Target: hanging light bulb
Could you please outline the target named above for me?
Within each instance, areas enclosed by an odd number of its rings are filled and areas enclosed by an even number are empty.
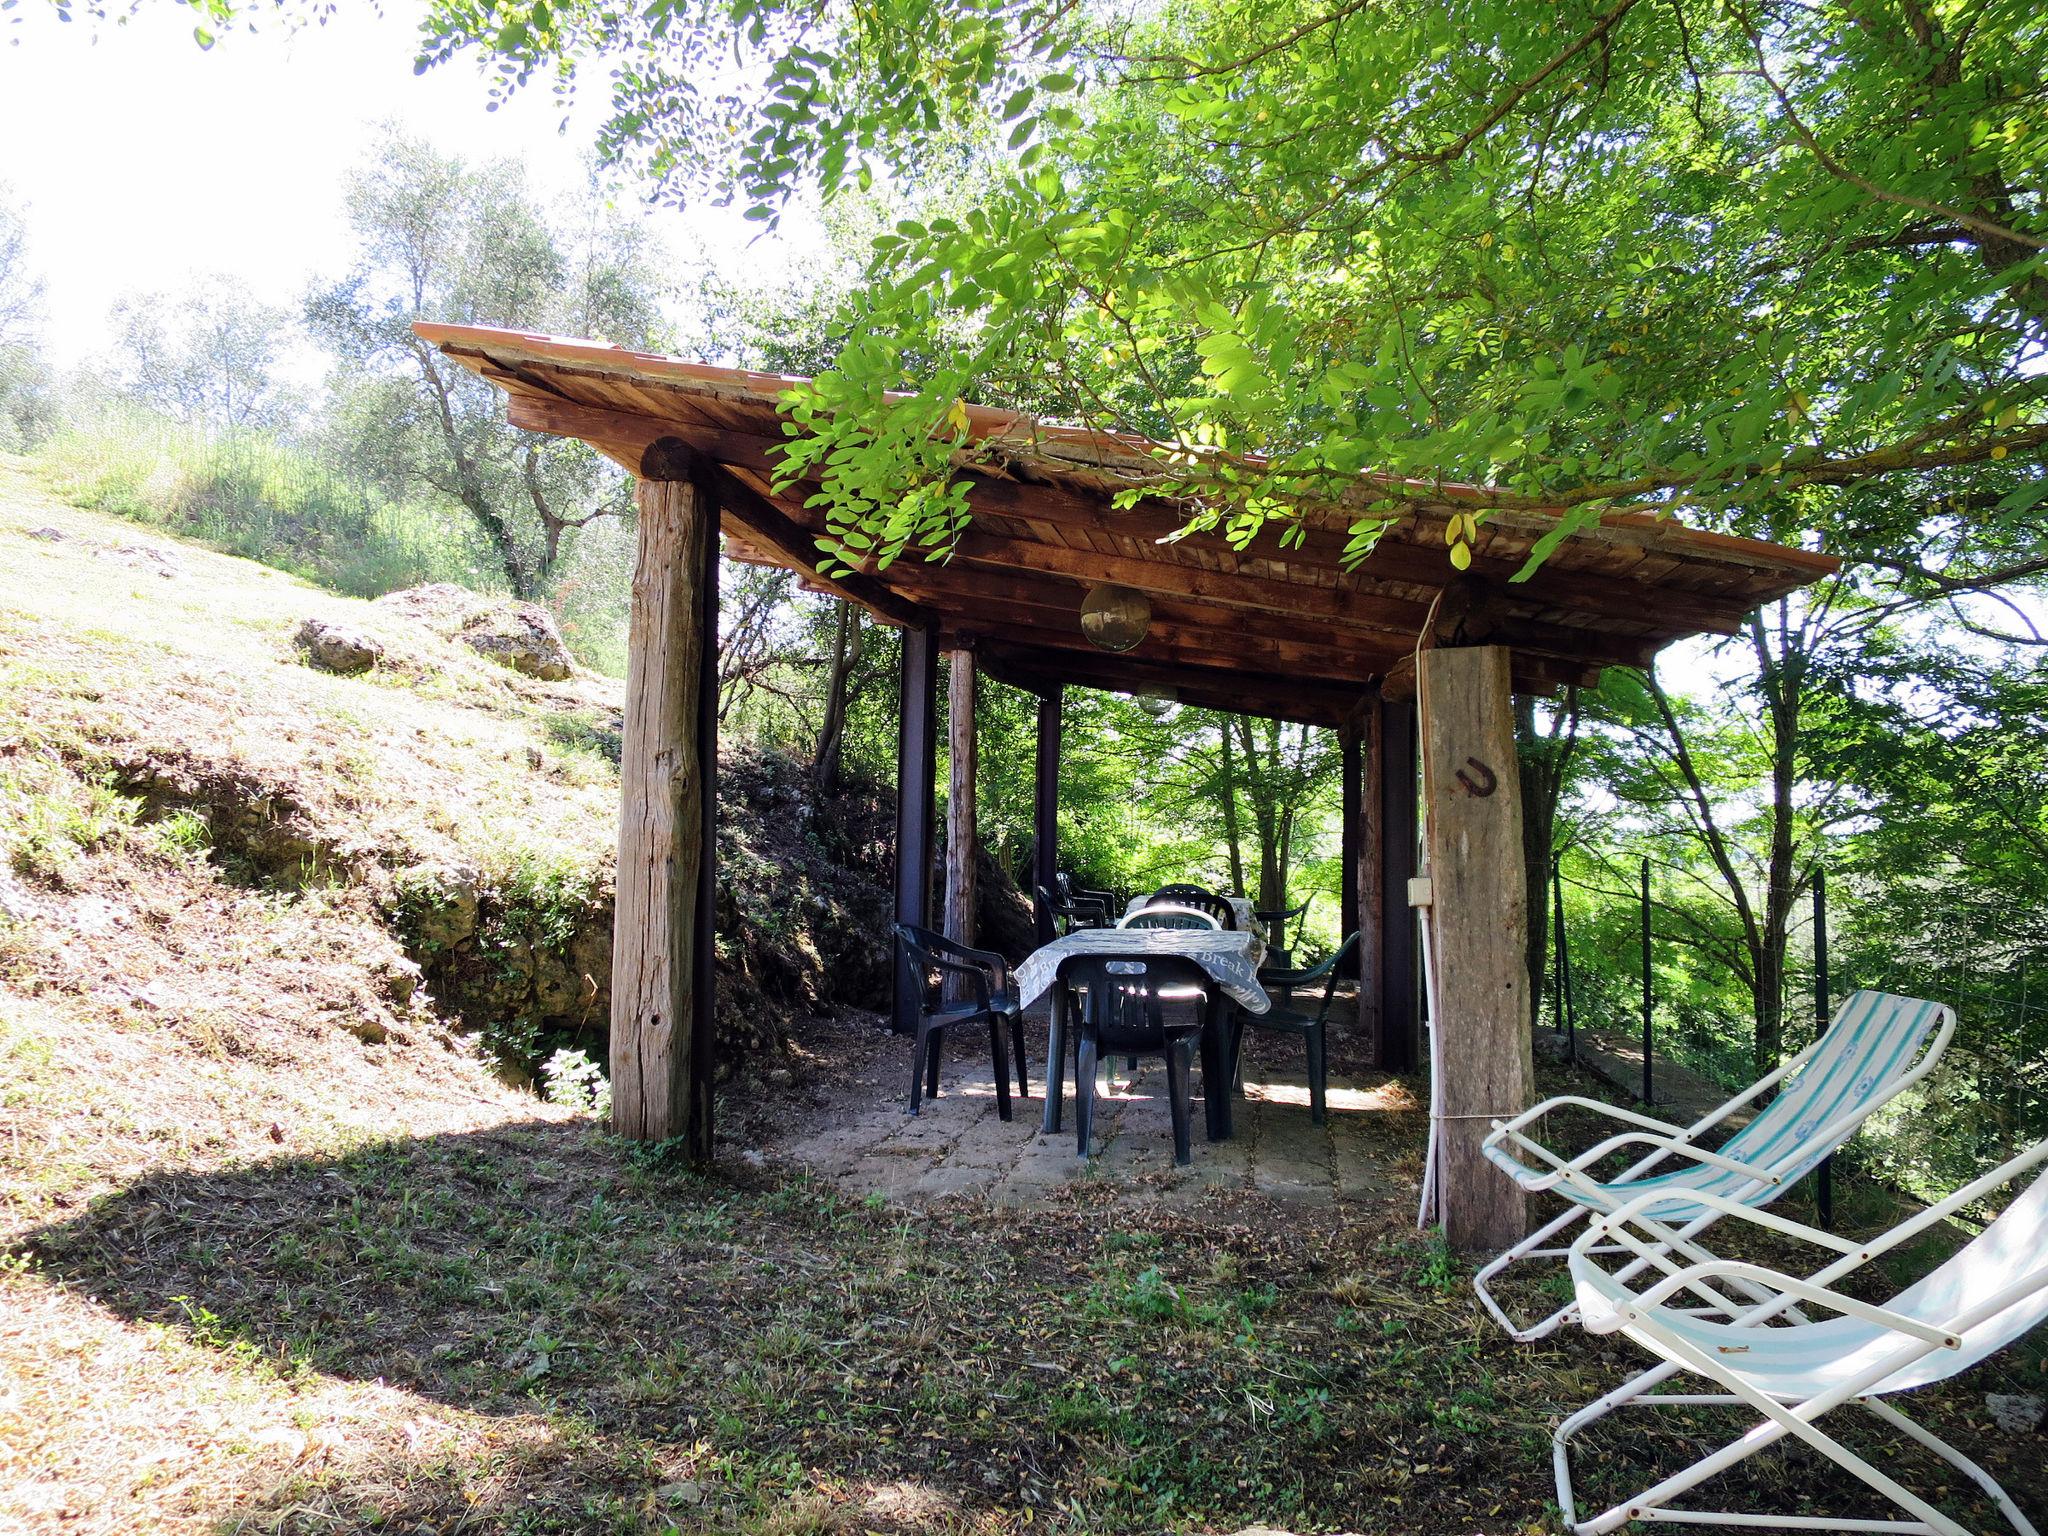
[[[1104,583],[1091,588],[1084,601],[1081,612],[1081,630],[1090,643],[1106,651],[1121,653],[1131,650],[1145,638],[1151,618],[1150,602],[1143,593],[1127,587]]]

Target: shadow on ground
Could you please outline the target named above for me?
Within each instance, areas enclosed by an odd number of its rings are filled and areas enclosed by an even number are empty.
[[[1476,1319],[1462,1273],[1446,1254],[1377,1215],[1129,1204],[1105,1183],[1075,1185],[1059,1205],[1015,1210],[967,1200],[909,1214],[773,1171],[702,1179],[600,1137],[587,1124],[529,1123],[227,1171],[152,1175],[29,1239],[32,1277],[210,1351],[254,1383],[373,1382],[447,1410],[428,1429],[386,1424],[348,1455],[306,1460],[232,1510],[254,1528],[539,1531],[1022,1531],[1234,1530],[1255,1523],[1418,1533],[1545,1528],[1550,1423],[1619,1379],[1627,1346],[1572,1336],[1549,1348],[1519,1349]],[[1796,1451],[1758,1462],[1747,1493],[1805,1513],[1842,1507],[1839,1482]],[[1658,1444],[1614,1438],[1595,1450],[1594,1482],[1639,1477]],[[1962,1390],[1928,1414],[1976,1444],[1962,1419],[1981,1398]],[[1985,1458],[2003,1476],[2032,1449],[2006,1444]]]

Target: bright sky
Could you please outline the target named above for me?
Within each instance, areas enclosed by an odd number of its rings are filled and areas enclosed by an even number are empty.
[[[189,274],[225,273],[246,284],[250,297],[295,309],[310,277],[342,267],[349,242],[340,207],[340,182],[382,121],[393,120],[446,150],[474,158],[520,157],[544,190],[567,191],[580,183],[601,102],[591,98],[563,134],[559,104],[543,86],[490,113],[485,85],[471,64],[461,62],[415,77],[413,11],[400,0],[382,17],[350,0],[333,23],[291,35],[279,26],[224,37],[210,52],[197,47],[186,8],[160,0],[120,27],[61,23],[44,0],[31,0],[0,25],[0,180],[28,210],[33,263],[47,281],[48,349],[60,367],[79,364],[108,347],[107,309],[123,293],[174,288]],[[673,247],[736,251],[756,233],[732,209],[650,213]]]

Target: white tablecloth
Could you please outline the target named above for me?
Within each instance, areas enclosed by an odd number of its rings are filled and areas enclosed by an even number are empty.
[[[1052,988],[1062,959],[1073,954],[1141,955],[1178,955],[1194,960],[1231,999],[1252,1013],[1265,1013],[1271,1004],[1256,975],[1265,954],[1264,940],[1256,930],[1238,931],[1191,929],[1085,929],[1068,934],[1032,952],[1013,971],[1021,1002],[1027,1005]]]
[[[1246,897],[1235,895],[1224,897],[1233,910],[1236,927],[1241,931],[1263,930],[1256,920],[1253,903]],[[1127,917],[1142,909],[1152,901],[1149,895],[1134,897],[1128,902],[1123,915]]]

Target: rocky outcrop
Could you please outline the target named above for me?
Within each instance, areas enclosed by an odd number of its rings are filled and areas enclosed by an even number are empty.
[[[209,857],[239,884],[293,888],[342,884],[367,893],[381,912],[398,951],[379,971],[379,987],[404,1007],[413,997],[479,1032],[508,1067],[530,1070],[563,1043],[576,1043],[598,1055],[609,1020],[614,877],[608,861],[583,865],[524,860],[490,871],[458,863],[406,863],[397,850],[359,845],[322,826],[300,786],[241,765],[224,765],[160,746],[112,763],[113,783],[144,803],[144,821],[186,811],[205,821]],[[872,790],[852,789],[817,803],[806,766],[774,751],[742,747],[721,754],[718,853],[718,1047],[722,1069],[778,1046],[792,1015],[841,1007],[885,1008],[891,984],[892,805]],[[984,864],[986,888],[1011,920],[1022,906],[1001,875]],[[999,942],[1014,948],[1011,922]]]
[[[444,637],[465,644],[479,654],[524,675],[549,682],[570,678],[574,661],[549,612],[535,604],[480,594],[444,582],[391,593],[377,600],[378,605],[418,622]]]
[[[843,1006],[883,1008],[891,986],[891,808],[872,791],[852,790],[814,805],[806,767],[773,751],[736,747],[721,754],[718,854],[718,1043],[722,1066],[777,1046],[792,1013]],[[608,1027],[613,908],[612,871],[521,867],[494,877],[461,867],[421,865],[394,872],[388,902],[392,924],[435,999],[487,1034],[503,1056],[539,1060],[567,1034],[590,1043]]]
[[[352,675],[371,670],[382,658],[385,650],[380,642],[362,631],[310,616],[299,627],[294,636],[294,644],[310,664],[320,669],[344,675]]]

